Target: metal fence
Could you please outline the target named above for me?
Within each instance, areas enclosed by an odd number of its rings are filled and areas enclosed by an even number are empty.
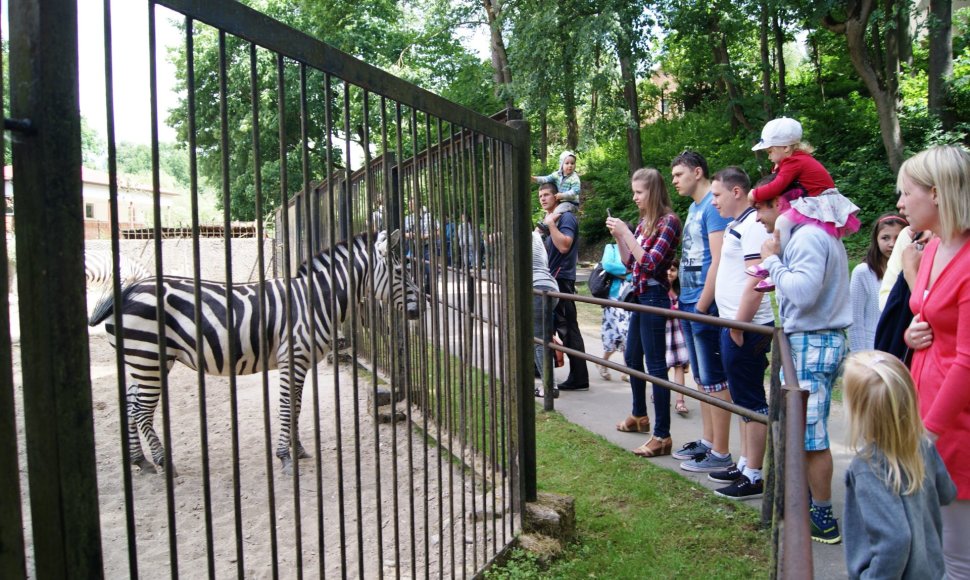
[[[194,276],[184,284],[198,308],[180,310],[169,291],[160,235],[155,235],[155,279],[141,284],[144,292],[158,296],[141,314],[159,321],[154,329],[131,333],[119,319],[117,346],[155,343],[160,361],[188,354],[196,368],[161,365],[158,397],[162,453],[133,467],[130,445],[145,434],[129,429],[133,397],[142,406],[152,393],[130,390],[125,370],[146,371],[86,327],[77,84],[77,5],[69,0],[11,2],[11,119],[17,222],[20,343],[11,344],[8,301],[0,303],[0,577],[239,576],[465,577],[475,575],[509,546],[520,526],[524,502],[535,497],[531,335],[528,126],[485,118],[376,69],[231,0],[148,2],[155,231],[160,233],[156,13],[161,6],[184,16],[186,136],[192,184]],[[280,372],[272,364],[230,365],[213,377],[214,363],[181,342],[200,344],[221,325],[230,330],[227,361],[270,352],[272,319],[286,330],[280,348],[288,352],[331,333],[326,348],[309,348],[302,422],[285,450],[294,454],[294,477],[283,473],[272,446],[283,416],[299,417],[299,404],[274,403],[279,375],[295,376],[294,355]],[[243,288],[252,309],[233,307],[231,212],[242,203],[257,217],[278,206],[279,281],[264,279],[270,258],[259,249],[259,282]],[[208,286],[198,248],[199,163],[216,163],[220,169],[225,238],[225,279]],[[121,293],[110,0],[104,16],[114,283],[113,312],[121,312],[130,297]],[[390,272],[391,296],[417,288],[416,317],[406,297],[398,308],[376,288],[380,263]],[[330,267],[326,282],[297,284],[309,256]],[[190,333],[164,338],[181,311]],[[377,248],[380,233],[402,242],[383,255]],[[298,336],[293,316],[306,311],[311,329]],[[6,260],[0,260],[0,292],[7,296]],[[203,43],[216,47],[216,59],[201,61]],[[282,288],[279,306],[269,303],[270,288]],[[229,121],[244,111],[243,131]],[[252,193],[249,201],[234,195],[240,187]],[[299,462],[300,442],[311,456]],[[257,219],[257,240],[267,234]]]

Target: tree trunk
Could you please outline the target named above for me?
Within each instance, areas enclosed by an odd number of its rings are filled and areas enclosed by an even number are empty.
[[[761,86],[763,98],[763,108],[767,119],[773,118],[771,103],[772,99],[772,76],[771,55],[768,36],[769,22],[769,9],[767,0],[761,0],[760,7],[759,35],[761,62]]]
[[[885,23],[883,27],[885,42],[885,54],[884,63],[885,71],[883,76],[887,90],[891,95],[896,95],[898,101],[898,81],[900,72],[899,59],[899,37],[897,28],[898,22],[896,11],[900,9],[897,5],[895,0],[884,0],[884,17]]]
[[[910,68],[913,64],[913,52],[912,39],[910,31],[911,21],[911,15],[908,5],[904,4],[897,12],[897,40],[900,63]]]
[[[598,110],[599,92],[595,85],[591,87],[590,98],[590,107],[589,118],[586,131],[589,136],[595,139],[597,128],[597,116]],[[595,70],[600,70],[601,63],[602,43],[598,40],[595,45],[594,50],[594,66]]]
[[[895,175],[898,171],[903,159],[903,144],[897,111],[897,95],[886,88],[895,85],[895,82],[887,83],[879,76],[886,70],[875,67],[866,43],[866,36],[869,26],[869,20],[873,10],[873,0],[849,0],[847,8],[848,19],[843,22],[837,22],[826,16],[822,23],[831,31],[845,35],[850,58],[856,71],[860,76],[875,102],[880,123],[880,131],[890,168]]]
[[[816,77],[816,83],[818,84],[820,92],[820,96],[823,103],[826,101],[825,91],[820,54],[820,50],[818,41],[814,34],[810,33],[809,38]]]
[[[548,111],[546,107],[542,107],[540,111],[540,122],[539,155],[541,165],[545,168],[548,158]]]
[[[617,36],[617,51],[620,69],[624,100],[629,114],[626,133],[628,164],[630,174],[643,166],[642,143],[641,145],[639,106],[636,83],[636,79],[632,59],[632,51],[630,45],[630,37],[625,31]]]
[[[953,73],[952,52],[952,0],[930,0],[928,82],[929,80],[928,109],[943,122],[944,129],[951,129],[954,123],[953,116],[948,107],[948,83]]]
[[[775,42],[775,46],[776,64],[778,73],[777,90],[779,103],[783,106],[787,98],[786,67],[784,56],[785,35],[781,17],[781,8],[776,5],[773,12],[773,27]]]
[[[514,107],[511,89],[512,77],[500,24],[501,6],[498,0],[482,0],[490,30],[490,39],[491,59],[494,71],[493,78],[496,86],[495,91],[496,96],[502,98],[508,108]]]
[[[574,45],[571,38],[564,38],[563,57],[562,96],[567,133],[566,138],[566,149],[575,150],[578,145],[578,139],[579,133],[578,126],[576,96],[576,78],[574,72]]]
[[[716,17],[710,20],[710,27],[715,63],[718,68],[720,81],[722,81],[729,98],[732,117],[732,125],[735,129],[739,125],[750,131],[755,131],[745,115],[741,102],[743,96],[739,86],[735,82],[725,35],[719,30],[719,23]]]

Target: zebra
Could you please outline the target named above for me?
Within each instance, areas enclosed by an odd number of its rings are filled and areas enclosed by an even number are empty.
[[[85,276],[88,289],[103,288],[110,289],[113,277],[113,270],[112,253],[100,250],[85,251]],[[148,269],[137,261],[119,255],[119,272],[123,287],[140,280],[148,278],[152,275]]]
[[[389,236],[382,230],[370,250],[366,233],[335,246],[332,259],[337,279],[331,280],[331,253],[328,249],[302,265],[291,281],[293,350],[291,354],[285,320],[286,286],[282,278],[266,281],[265,294],[267,352],[260,351],[258,283],[236,284],[231,287],[231,306],[234,317],[233,329],[226,328],[225,284],[200,280],[202,303],[202,345],[196,346],[194,279],[170,276],[162,277],[162,302],[165,314],[166,370],[171,369],[176,360],[195,370],[201,365],[207,375],[252,374],[267,369],[280,369],[279,443],[276,452],[285,475],[293,472],[290,450],[291,425],[297,459],[309,457],[298,438],[298,423],[304,382],[310,366],[312,348],[318,361],[349,310],[349,274],[352,266],[356,282],[354,299],[361,302],[370,292],[369,276],[373,276],[375,297],[405,312],[408,319],[419,317],[419,290],[407,275],[394,250],[400,243],[400,230],[396,230]],[[153,466],[144,455],[138,433],[147,441],[154,464],[164,471],[164,448],[152,425],[161,390],[155,279],[150,278],[123,288],[121,302],[124,344],[123,356],[131,383],[127,388],[129,461],[144,471]],[[105,321],[111,344],[115,347],[116,319],[111,298],[102,300],[88,322],[93,327]],[[330,319],[331,291],[336,293],[336,321]],[[310,305],[314,308],[316,328],[311,340]],[[235,342],[235,359],[229,362],[229,339]],[[292,361],[293,373],[291,377],[288,362]]]

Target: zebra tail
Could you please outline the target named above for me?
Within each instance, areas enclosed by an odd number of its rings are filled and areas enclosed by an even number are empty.
[[[93,327],[98,325],[105,321],[113,312],[114,303],[113,294],[109,292],[103,296],[95,308],[89,319],[89,326]],[[121,299],[122,303],[125,302],[136,285],[132,284],[122,288]]]

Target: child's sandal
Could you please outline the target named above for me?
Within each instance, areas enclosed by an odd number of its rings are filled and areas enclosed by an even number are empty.
[[[684,400],[683,399],[676,401],[675,408],[675,412],[682,416],[687,416],[689,410]]]

